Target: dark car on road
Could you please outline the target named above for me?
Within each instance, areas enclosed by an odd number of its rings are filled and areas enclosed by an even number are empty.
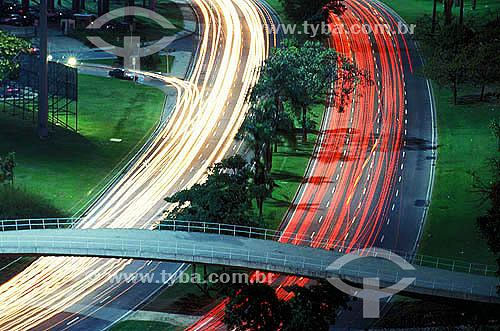
[[[0,18],[0,24],[12,25],[16,26],[20,26],[24,25],[24,21],[22,17],[18,14],[9,14],[5,16]]]
[[[0,98],[15,98],[20,96],[22,92],[22,90],[18,88],[14,87],[10,87],[9,86],[5,87],[0,87]]]
[[[109,71],[108,74],[111,78],[112,77],[125,80],[135,80],[136,78],[136,76],[132,74],[121,68],[120,68]]]

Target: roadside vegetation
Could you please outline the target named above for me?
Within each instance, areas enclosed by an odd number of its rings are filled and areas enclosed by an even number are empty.
[[[417,24],[417,37],[420,41],[427,65],[421,72],[433,80],[437,111],[438,138],[439,144],[434,188],[428,217],[420,246],[419,253],[427,255],[442,256],[478,263],[495,264],[495,255],[483,236],[476,220],[487,212],[489,204],[475,188],[476,177],[486,182],[493,180],[494,176],[489,166],[491,158],[498,158],[498,140],[493,131],[489,128],[493,120],[497,120],[500,115],[500,72],[498,28],[498,12],[500,5],[498,1],[486,0],[476,1],[476,9],[472,10],[472,1],[464,1],[462,24],[460,6],[452,6],[445,11],[444,3],[437,2],[436,13],[433,20],[433,0],[407,1],[383,0],[408,22]]]
[[[12,151],[16,151],[17,170],[15,180],[17,185],[28,191],[41,196],[48,200],[57,208],[70,215],[96,194],[105,184],[148,138],[160,117],[164,96],[162,92],[154,88],[113,79],[79,75],[79,85],[78,134],[55,126],[48,141],[40,141],[36,135],[31,121],[12,116],[8,113],[0,112],[0,155]],[[111,138],[121,139],[121,142],[110,142]]]
[[[276,184],[273,179],[280,174],[273,173],[274,155],[279,152],[280,146],[285,145],[292,156],[296,151],[298,137],[304,147],[308,148],[308,134],[317,128],[318,122],[313,109],[325,99],[327,87],[333,82],[341,78],[346,86],[360,79],[361,75],[349,61],[337,55],[335,51],[326,48],[319,42],[307,41],[301,44],[294,40],[283,40],[281,48],[275,50],[262,66],[260,79],[247,95],[247,99],[250,109],[237,137],[245,142],[252,158],[249,163],[239,157],[227,159],[208,171],[208,180],[204,183],[178,193],[166,200],[175,204],[175,209],[169,212],[168,218],[194,221],[223,219],[226,223],[242,225],[269,226],[265,223],[264,206],[266,201],[275,194]],[[296,164],[290,163],[284,166],[280,164],[280,173],[283,186],[279,198],[286,197],[289,201],[273,202],[266,206],[266,210],[281,221],[284,215],[272,211],[273,207],[278,207],[282,212],[285,203],[288,207],[293,195],[286,191],[289,187],[285,181],[297,182],[297,175],[285,173],[288,168]],[[297,170],[301,179],[306,169],[307,162],[299,162],[303,167]],[[293,159],[282,153],[280,162]],[[273,225],[277,223],[277,219],[268,220]]]
[[[335,288],[324,279],[306,288],[296,285],[285,287],[286,291],[294,295],[288,300],[279,299],[276,290],[268,284],[258,282],[234,286],[231,290],[224,317],[224,322],[231,330],[281,330],[286,331],[307,330],[328,331],[331,325],[335,323],[338,308],[347,309],[348,296]]]
[[[141,59],[141,70],[146,71],[167,73],[171,72],[174,64],[175,56],[169,55],[168,58],[168,64],[166,55],[161,55],[157,54],[152,55]],[[123,67],[123,58],[120,59],[102,59],[84,60],[83,62],[86,64],[95,64],[108,66],[115,67]]]

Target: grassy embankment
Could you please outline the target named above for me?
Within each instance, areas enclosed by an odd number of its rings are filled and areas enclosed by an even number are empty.
[[[165,94],[157,89],[114,79],[79,75],[79,85],[78,134],[56,127],[47,141],[40,141],[31,122],[0,112],[0,155],[15,150],[18,165],[16,171],[16,184],[44,197],[56,207],[68,215],[72,214],[86,201],[99,191],[107,178],[117,170],[117,166],[129,158],[146,139],[159,119]],[[121,143],[111,142],[111,138],[123,139]]]
[[[141,70],[145,71],[158,72],[168,73],[172,71],[173,66],[175,58],[175,56],[168,55],[168,66],[165,56],[160,56],[160,62],[153,66],[145,65],[141,63]],[[116,59],[93,59],[91,60],[87,60],[81,61],[85,64],[95,64],[114,67],[123,67]]]
[[[484,178],[490,174],[486,162],[496,154],[497,142],[488,127],[490,120],[500,115],[500,103],[492,98],[484,102],[479,102],[479,89],[471,86],[464,88],[460,93],[459,104],[454,107],[451,90],[433,85],[436,102],[439,146],[434,188],[429,213],[419,251],[422,254],[454,258],[478,263],[495,264],[494,258],[476,227],[476,218],[485,211],[478,203],[479,196],[472,192],[472,178],[467,172],[474,171]],[[409,23],[414,23],[425,14],[432,15],[432,0],[403,1],[399,0],[383,0]],[[491,11],[500,9],[500,2],[492,0],[478,1],[476,10],[471,10],[471,1],[465,0],[465,18],[475,16],[478,20],[489,15]],[[458,8],[454,8],[454,15],[458,16]],[[442,4],[437,10],[442,14]]]
[[[0,111],[0,155],[5,155],[11,151],[16,151],[15,189],[0,188],[0,219],[16,218],[57,217],[70,216],[92,198],[133,154],[151,133],[160,115],[165,94],[154,88],[137,85],[127,81],[80,75],[79,80],[79,132],[75,133],[56,127],[47,141],[40,141],[36,134],[36,129],[30,121]],[[26,257],[12,264],[13,258],[4,258],[0,260],[0,283],[5,282],[32,262],[32,258]],[[122,138],[122,143],[110,142],[110,138]]]

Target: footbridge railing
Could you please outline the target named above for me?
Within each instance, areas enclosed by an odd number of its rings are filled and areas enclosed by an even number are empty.
[[[262,228],[211,222],[172,220],[163,220],[156,223],[154,229],[162,231],[172,231],[197,232],[224,235],[254,239],[270,240],[330,250],[341,253],[347,253],[358,250],[362,253],[369,248],[344,241],[326,240],[313,240],[309,237],[290,232],[274,230]],[[386,250],[392,253],[400,256],[414,265],[442,269],[457,272],[462,272],[480,275],[491,276],[495,276],[498,270],[496,266],[469,262],[459,260],[413,253],[395,250]],[[0,231],[11,231],[45,229],[60,229],[77,228],[81,223],[84,218],[48,218],[44,219],[22,219],[0,220]]]

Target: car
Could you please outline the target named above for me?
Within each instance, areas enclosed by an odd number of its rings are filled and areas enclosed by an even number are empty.
[[[14,98],[20,96],[22,92],[22,90],[18,88],[6,86],[5,88],[0,87],[0,98]]]
[[[109,76],[114,78],[126,80],[136,80],[137,76],[134,75],[128,72],[124,69],[120,68],[109,71],[108,74]]]
[[[9,14],[5,16],[0,18],[0,24],[13,25],[17,26],[21,26],[23,21],[23,18],[18,14]]]

